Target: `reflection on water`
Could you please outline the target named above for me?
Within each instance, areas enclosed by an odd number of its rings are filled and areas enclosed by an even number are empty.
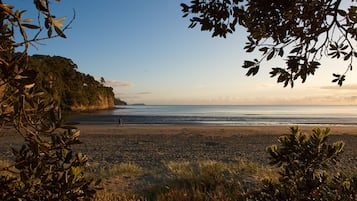
[[[193,124],[216,125],[239,125],[243,126],[256,125],[290,125],[295,124],[322,125],[357,125],[357,106],[196,106],[183,105],[177,106],[169,106],[120,106],[113,110],[101,111],[94,113],[77,115],[73,118],[83,123],[93,123],[97,122],[108,123],[114,123],[121,119],[128,124]]]

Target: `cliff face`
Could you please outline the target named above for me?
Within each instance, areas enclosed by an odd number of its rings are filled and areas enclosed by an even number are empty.
[[[91,104],[83,105],[85,104],[77,104],[69,106],[69,109],[72,111],[77,111],[75,112],[84,111],[93,111],[98,110],[113,109],[115,105],[114,104],[114,95],[105,93],[100,93],[96,95],[96,102]]]

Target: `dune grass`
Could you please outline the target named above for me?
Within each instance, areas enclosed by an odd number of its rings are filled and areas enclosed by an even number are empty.
[[[273,178],[276,173],[275,169],[267,168],[246,160],[241,160],[234,162],[226,162],[208,160],[210,161],[188,162],[180,162],[172,161],[165,163],[165,168],[161,170],[145,170],[133,164],[119,164],[104,168],[97,168],[97,176],[105,178],[104,185],[104,190],[98,192],[96,196],[95,201],[101,200],[106,201],[118,200],[127,201],[163,201],[208,200],[219,200],[223,201],[236,200],[243,200],[248,189],[257,187],[261,179],[266,177]],[[115,178],[124,180],[131,176],[130,184],[135,186],[143,177],[148,178],[157,178],[145,180],[144,189],[139,191],[112,191],[113,187],[108,187],[110,180],[116,180]],[[121,183],[116,185],[129,185]]]
[[[93,201],[188,201],[192,200],[199,201],[234,201],[246,200],[251,190],[258,189],[263,179],[277,180],[278,176],[278,170],[269,166],[265,166],[246,160],[237,160],[233,162],[227,162],[208,160],[209,161],[183,162],[172,161],[164,163],[164,169],[159,169],[147,170],[133,163],[125,163],[101,165],[98,163],[91,163],[87,172],[88,176],[94,179],[102,179],[103,190],[97,192]],[[357,168],[347,169],[344,173],[351,178],[357,179]],[[0,168],[8,167],[11,165],[8,161],[0,160]],[[1,170],[1,176],[5,176],[11,174]]]

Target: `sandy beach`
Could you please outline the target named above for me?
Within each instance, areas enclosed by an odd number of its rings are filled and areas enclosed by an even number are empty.
[[[237,160],[246,159],[263,164],[267,164],[268,160],[264,149],[271,144],[278,144],[277,140],[280,135],[289,134],[289,127],[283,126],[257,126],[253,127],[245,126],[240,127],[232,126],[196,126],[188,125],[172,126],[128,125],[120,126],[113,124],[107,124],[105,125],[79,125],[78,127],[81,131],[80,140],[84,143],[73,148],[76,150],[82,152],[88,155],[91,162],[99,163],[104,165],[107,164],[130,162],[149,169],[162,167],[165,162],[172,161],[191,161],[214,160],[229,162]],[[330,142],[341,140],[345,142],[346,144],[342,159],[343,164],[352,167],[357,167],[357,127],[344,127],[332,127],[331,130]],[[12,156],[10,147],[15,147],[21,143],[22,139],[16,135],[6,133],[0,135],[1,153],[0,157],[3,159],[11,159]],[[304,132],[311,132],[312,127],[301,127]]]

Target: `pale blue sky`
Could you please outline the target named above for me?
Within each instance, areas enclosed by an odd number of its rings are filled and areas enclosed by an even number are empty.
[[[108,84],[112,86],[117,96],[129,103],[164,104],[312,104],[357,104],[356,92],[357,82],[355,82],[356,72],[348,74],[344,89],[336,87],[331,82],[333,72],[343,72],[345,67],[336,61],[326,60],[316,76],[309,78],[306,84],[296,83],[295,89],[284,88],[273,79],[269,78],[269,69],[284,61],[277,59],[275,61],[263,64],[260,72],[254,77],[245,77],[246,70],[241,68],[244,60],[255,58],[256,55],[245,53],[243,49],[247,34],[241,29],[226,39],[210,38],[211,33],[201,32],[197,29],[188,29],[189,22],[188,18],[182,18],[180,3],[190,1],[184,0],[140,0],[136,1],[112,0],[95,1],[73,0],[62,0],[61,3],[54,3],[53,9],[58,17],[67,16],[67,22],[73,13],[72,9],[76,10],[76,18],[71,29],[66,32],[67,39],[56,39],[44,42],[44,45],[38,45],[38,50],[32,49],[32,53],[64,56],[72,59],[79,67],[79,71],[90,74],[97,78],[104,77]],[[14,0],[9,2],[13,2],[29,11],[32,1]]]

